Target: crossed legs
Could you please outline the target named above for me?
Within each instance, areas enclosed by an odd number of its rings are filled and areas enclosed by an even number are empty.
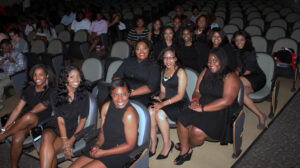
[[[106,168],[106,166],[101,162],[97,160],[93,160],[92,158],[89,158],[85,156],[82,156],[79,158],[74,162],[72,164],[70,167],[71,168]]]

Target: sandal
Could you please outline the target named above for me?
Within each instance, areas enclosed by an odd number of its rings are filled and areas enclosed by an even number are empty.
[[[186,153],[182,155],[178,155],[178,157],[174,160],[174,164],[177,165],[182,165],[185,161],[189,161],[191,158],[193,151],[192,149],[191,153],[189,153],[192,148],[189,148],[189,149]]]

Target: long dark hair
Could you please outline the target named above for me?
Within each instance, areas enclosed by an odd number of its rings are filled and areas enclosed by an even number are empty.
[[[180,47],[184,47],[185,46],[185,42],[183,38],[183,32],[186,30],[188,30],[190,33],[191,38],[192,46],[194,46],[195,38],[193,30],[189,27],[184,27],[186,28],[183,28],[180,34],[180,43],[179,41]]]
[[[223,46],[224,45],[229,43],[229,41],[225,33],[222,29],[218,28],[213,28],[213,29],[209,31],[207,39],[208,39],[208,44],[210,48],[213,48],[212,38],[214,34],[214,33],[218,32],[216,33],[220,33],[219,34],[222,39],[222,41],[219,47]]]
[[[247,51],[251,51],[255,50],[252,44],[251,38],[249,34],[245,31],[244,30],[240,30],[236,32],[235,32],[233,36],[231,41],[233,46],[234,46],[234,48],[242,51],[243,52]],[[235,43],[236,43],[236,42],[235,38],[239,35],[240,35],[244,37],[246,41],[244,47],[242,49],[238,49],[238,48]]]
[[[138,44],[138,43],[143,42],[148,46],[149,50],[149,54],[147,58],[148,60],[148,64],[150,65],[154,60],[155,59],[153,55],[153,47],[151,42],[146,38],[142,38],[140,39],[135,43],[134,52],[133,51],[135,58],[136,56],[136,51],[135,53],[136,49],[136,48]]]
[[[86,97],[85,91],[89,90],[88,89],[88,84],[83,75],[82,71],[78,68],[74,66],[67,66],[62,69],[60,74],[59,76],[59,80],[57,90],[57,96],[55,100],[55,105],[56,107],[61,105],[69,103],[68,99],[69,99],[67,86],[68,84],[68,78],[69,74],[72,70],[76,70],[79,72],[81,80],[80,83],[79,87],[76,90],[74,94],[74,100],[77,101],[83,99],[85,95]]]
[[[221,66],[219,70],[219,71],[212,75],[213,76],[220,80],[223,80],[226,75],[231,72],[233,72],[234,71],[230,68],[229,63],[228,57],[225,50],[219,47],[218,48],[214,48],[210,50],[209,54],[213,54],[217,57],[220,62],[220,66]]]
[[[173,32],[172,47],[175,48],[176,48],[175,43],[175,32],[173,27],[168,25],[169,26],[164,27],[162,40],[162,44],[163,48],[164,48],[168,47],[166,43],[166,41],[164,35],[165,31],[168,29],[169,29]]]
[[[52,35],[52,31],[51,30],[53,27],[52,26],[47,19],[43,18],[40,18],[39,20],[39,24],[37,26],[37,30],[38,30],[42,31],[39,33],[44,33],[44,30],[42,26],[41,25],[41,21],[44,21],[47,26],[48,31],[50,34],[51,37]]]
[[[159,36],[161,40],[163,37],[163,33],[164,27],[163,22],[159,19],[155,19],[152,23],[152,25],[151,30],[150,30],[153,35],[154,33],[154,25],[156,21],[159,21],[161,25],[159,32],[160,30]]]
[[[46,80],[48,80],[45,90],[49,88],[53,88],[56,87],[56,80],[53,72],[50,67],[43,64],[37,64],[33,66],[30,70],[29,75],[31,80],[33,80],[34,73],[36,69],[43,69],[43,71],[44,71],[47,76],[48,74],[48,79]],[[36,84],[32,81],[30,81],[29,83],[30,85],[34,85]]]

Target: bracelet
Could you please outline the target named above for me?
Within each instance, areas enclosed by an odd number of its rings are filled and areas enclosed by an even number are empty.
[[[62,136],[61,139],[69,139],[65,136]]]
[[[7,130],[5,128],[1,128],[1,131],[4,132]]]
[[[201,106],[202,112],[206,112],[204,110],[204,105]]]
[[[200,99],[196,98],[194,98],[193,97],[192,102],[194,101],[198,101]]]
[[[173,104],[172,103],[171,99],[168,99],[169,104]]]

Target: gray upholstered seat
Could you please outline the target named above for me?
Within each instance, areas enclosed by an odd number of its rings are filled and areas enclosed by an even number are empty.
[[[128,57],[129,57],[130,53],[130,48],[129,44],[125,41],[118,41],[113,44],[111,52],[110,57],[115,57],[119,58],[124,59]]]
[[[87,81],[88,79],[91,82],[95,82],[103,78],[103,66],[100,60],[96,58],[87,58],[83,63],[81,69]]]

